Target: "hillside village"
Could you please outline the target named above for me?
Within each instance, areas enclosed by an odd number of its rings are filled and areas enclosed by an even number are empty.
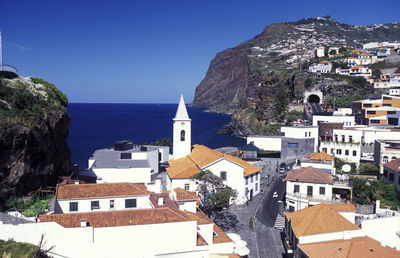
[[[0,239],[5,240],[11,239],[36,245],[43,237],[45,241],[40,248],[55,257],[268,257],[269,251],[281,257],[400,257],[400,65],[400,42],[349,42],[339,37],[319,34],[312,23],[295,25],[295,30],[288,39],[253,48],[250,58],[266,60],[261,64],[270,69],[299,70],[311,81],[302,98],[289,103],[287,113],[294,109],[303,115],[298,119],[278,121],[280,135],[248,135],[246,146],[213,149],[199,144],[192,144],[191,119],[182,95],[173,121],[173,146],[137,144],[131,141],[120,141],[111,146],[96,150],[88,160],[88,166],[84,169],[75,168],[71,176],[61,178],[45,210],[24,216],[18,208],[0,214]],[[348,83],[349,77],[362,78],[361,84],[372,86],[373,92],[343,105],[336,101],[343,95],[328,93],[342,83]],[[355,27],[366,31],[378,29],[380,25]],[[222,215],[237,219],[232,225],[221,219]],[[279,64],[270,65],[271,54],[279,58]]]

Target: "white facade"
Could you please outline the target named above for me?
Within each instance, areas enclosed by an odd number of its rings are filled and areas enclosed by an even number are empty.
[[[117,196],[115,197],[93,198],[77,199],[61,200],[57,200],[56,207],[60,209],[59,212],[56,210],[56,213],[60,213],[83,212],[91,212],[117,210],[137,209],[152,208],[149,199],[149,195],[144,195],[140,196],[125,196],[121,197]],[[136,199],[136,207],[130,208],[125,207],[125,200],[131,200]],[[78,211],[70,211],[70,203],[77,203]],[[92,208],[92,201],[99,201],[99,206]]]
[[[255,135],[251,135],[247,137],[247,144],[253,142],[254,145],[260,149],[266,151],[273,151],[280,152],[281,150],[281,137],[277,136],[269,136]]]
[[[290,211],[295,211],[300,210],[306,208],[310,205],[314,205],[318,204],[322,202],[332,202],[332,184],[306,183],[308,182],[302,182],[286,181],[286,209]],[[308,187],[312,187],[312,194],[308,196]],[[295,186],[298,186],[299,192],[295,191]]]
[[[300,126],[288,127],[284,126],[286,127],[281,127],[281,137],[298,138],[302,139],[309,138],[314,138],[314,151],[317,151],[318,148],[319,130],[318,126]]]
[[[359,166],[361,157],[361,144],[359,143],[340,142],[330,141],[321,141],[320,144],[320,151],[323,151],[335,157],[342,159],[347,162],[354,163],[358,166]]]
[[[375,141],[374,150],[374,162],[380,169],[380,174],[383,174],[384,170],[383,164],[389,162],[398,158],[400,158],[400,141],[398,140],[377,140]]]
[[[241,166],[229,160],[223,158],[202,168],[203,171],[208,170],[217,176],[221,177],[221,172],[226,172],[226,180],[223,180],[224,184],[228,186],[237,191],[237,197],[235,201],[236,204],[242,204],[249,200],[250,200],[260,192],[260,177],[261,177],[259,172],[249,176],[245,177],[244,174],[244,168]],[[186,178],[182,179],[176,178],[169,178],[169,176],[167,181],[170,181],[171,189],[178,187],[185,189],[190,191],[197,192],[198,183],[193,179]]]
[[[151,171],[150,167],[146,168],[125,168],[121,167],[119,168],[92,168],[93,172],[96,174],[98,183],[116,183],[121,182],[142,183],[151,183]]]
[[[330,72],[332,68],[332,63],[328,62],[322,62],[320,63],[311,65],[310,67],[309,65],[309,72],[316,73],[330,73]]]
[[[188,115],[183,97],[181,94],[180,100],[176,114],[175,118],[173,120],[173,158],[176,159],[181,158],[191,153],[191,120]]]
[[[315,52],[315,56],[318,57],[324,57],[325,55],[325,48],[323,47],[319,47],[317,48],[316,48]]]
[[[353,116],[326,116],[314,115],[312,121],[313,119],[313,126],[317,126],[322,122],[328,122],[339,123],[343,123],[343,127],[347,127],[354,126],[355,124],[355,117]]]
[[[350,108],[338,108],[338,110],[334,111],[333,115],[336,116],[342,116],[351,115],[352,113],[352,109]]]

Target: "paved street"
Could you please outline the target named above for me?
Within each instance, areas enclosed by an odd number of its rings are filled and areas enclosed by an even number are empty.
[[[282,244],[280,237],[280,231],[273,228],[276,218],[280,208],[280,203],[277,201],[282,199],[282,195],[284,194],[286,185],[282,181],[282,175],[276,173],[275,167],[270,167],[269,171],[264,172],[261,188],[263,192],[257,195],[249,205],[232,205],[228,211],[237,216],[240,222],[236,229],[228,231],[240,234],[241,238],[249,243],[248,248],[250,249],[250,253],[249,257],[281,257],[284,250]],[[250,216],[255,217],[255,223],[253,228],[249,227]],[[275,191],[278,195],[277,197],[273,197]],[[268,177],[268,181],[264,179]]]

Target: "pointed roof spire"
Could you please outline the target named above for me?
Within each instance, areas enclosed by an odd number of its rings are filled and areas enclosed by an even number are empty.
[[[188,114],[185,103],[183,98],[183,94],[181,94],[179,103],[178,107],[174,120],[191,120],[188,115]]]

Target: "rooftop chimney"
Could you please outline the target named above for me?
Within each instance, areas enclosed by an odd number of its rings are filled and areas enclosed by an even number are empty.
[[[164,197],[159,197],[158,200],[158,205],[160,206],[164,205]]]

